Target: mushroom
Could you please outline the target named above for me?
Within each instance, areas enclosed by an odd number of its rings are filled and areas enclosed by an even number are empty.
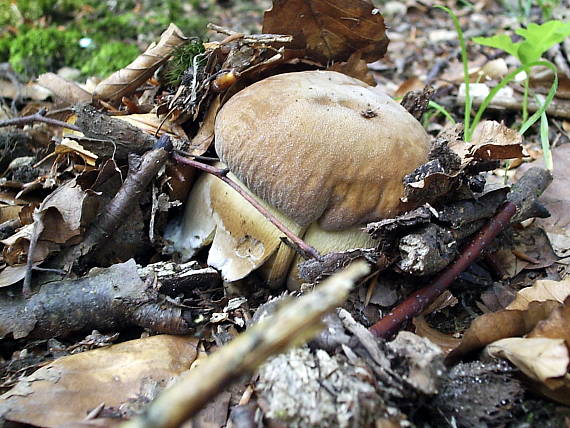
[[[262,80],[238,92],[219,111],[215,125],[215,148],[221,160],[245,187],[275,213],[287,226],[322,253],[373,245],[371,238],[361,230],[367,222],[393,216],[412,207],[401,201],[404,176],[426,162],[430,148],[429,137],[419,122],[386,94],[356,79],[331,71],[305,71],[276,75]],[[171,229],[167,237],[184,257],[191,257],[197,249],[212,242],[207,263],[221,270],[223,278],[228,281],[238,280],[269,261],[262,269],[272,285],[283,283],[295,253],[280,242],[281,233],[226,184],[211,176],[205,174],[192,190],[182,224]],[[292,286],[298,285],[294,274],[289,281]]]

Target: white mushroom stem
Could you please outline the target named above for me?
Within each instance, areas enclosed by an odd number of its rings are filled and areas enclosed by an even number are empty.
[[[227,176],[229,170],[217,168],[192,159],[186,158],[175,153],[173,157],[178,162],[189,165],[215,176],[227,184],[238,193],[252,205],[290,240],[293,245],[300,251],[304,258],[321,258],[320,254],[315,249],[308,245],[283,224],[272,214],[255,198]]]

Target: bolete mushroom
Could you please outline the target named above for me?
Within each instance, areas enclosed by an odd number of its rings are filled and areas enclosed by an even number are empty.
[[[215,148],[221,160],[238,179],[289,227],[322,253],[344,250],[369,245],[372,239],[360,229],[368,222],[393,216],[411,207],[401,201],[404,176],[426,162],[430,146],[429,137],[419,122],[386,94],[356,79],[331,71],[307,71],[276,75],[255,83],[234,95],[219,111],[215,125]],[[281,233],[226,184],[211,176],[203,176],[191,192],[183,224],[167,236],[184,256],[189,257],[201,246],[212,243],[207,263],[221,270],[224,279],[230,282],[242,278],[271,258],[271,262],[263,268],[271,284],[281,283],[286,275],[294,255],[292,251],[280,242]]]

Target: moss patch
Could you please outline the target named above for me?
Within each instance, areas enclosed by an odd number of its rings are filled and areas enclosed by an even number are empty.
[[[82,73],[86,75],[93,75],[106,76],[124,67],[134,60],[140,53],[138,48],[133,45],[120,42],[112,42],[102,46],[94,54],[81,68]]]
[[[16,37],[9,41],[9,61],[16,72],[29,76],[37,75],[44,72],[56,69],[65,65],[73,67],[80,63],[85,56],[85,52],[80,48],[78,43],[82,34],[75,30],[61,31],[53,26],[46,28],[32,28],[27,31],[23,31]],[[0,56],[5,55],[1,51]]]

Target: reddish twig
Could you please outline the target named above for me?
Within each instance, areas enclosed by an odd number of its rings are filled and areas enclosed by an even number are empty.
[[[13,126],[19,126],[28,124],[36,122],[42,122],[50,125],[62,127],[70,129],[76,131],[82,131],[78,126],[54,119],[49,118],[45,116],[47,111],[44,107],[34,114],[26,116],[0,121],[0,127]]]
[[[310,258],[321,259],[321,256],[317,250],[303,241],[283,224],[254,198],[235,182],[227,176],[229,170],[215,167],[205,164],[195,160],[184,157],[174,153],[173,157],[178,162],[189,165],[215,176],[227,184],[246,200],[265,217],[278,229],[286,236],[301,253],[301,255],[307,259]]]
[[[511,219],[517,210],[517,206],[512,202],[506,202],[481,230],[464,250],[458,259],[438,276],[432,283],[413,294],[370,328],[369,330],[379,338],[387,338],[396,333],[402,324],[418,314],[452,284],[453,280],[469,266],[481,253],[484,248],[502,231],[509,225]]]

